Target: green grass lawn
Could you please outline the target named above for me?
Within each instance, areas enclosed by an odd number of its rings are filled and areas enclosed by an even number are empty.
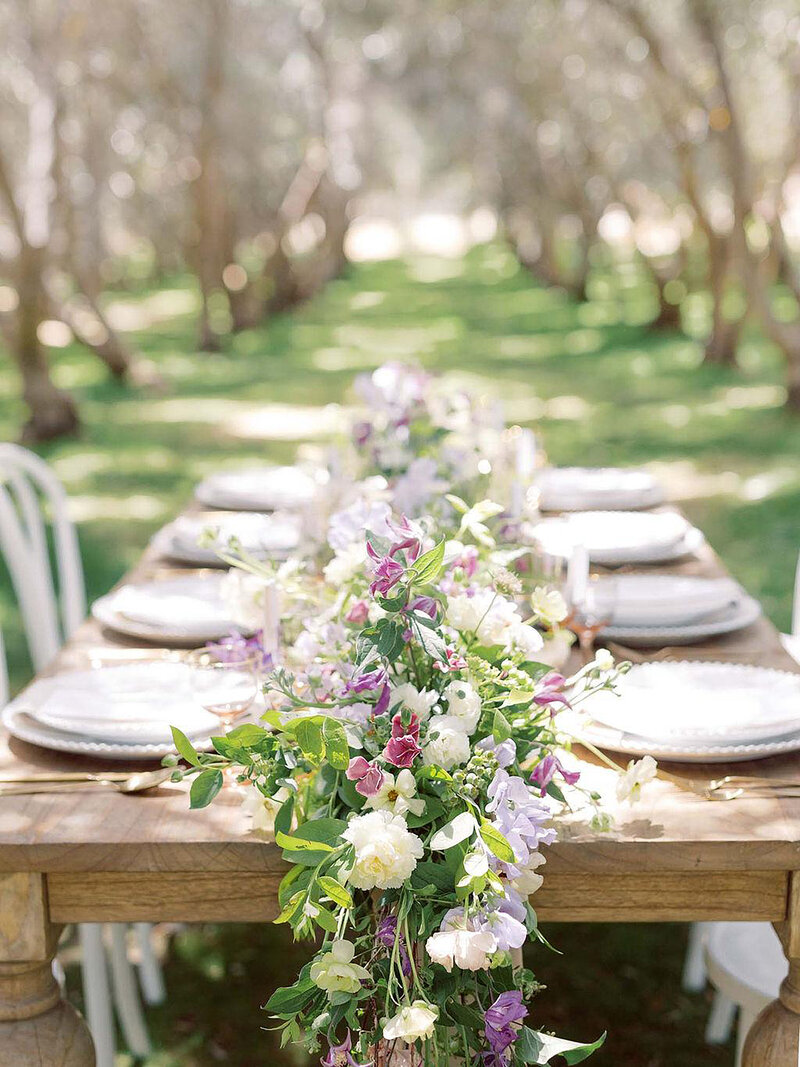
[[[166,388],[150,394],[109,383],[101,366],[77,346],[52,352],[56,380],[80,399],[84,436],[42,449],[75,501],[90,599],[104,592],[138,557],[151,534],[187,501],[198,478],[221,465],[292,457],[298,445],[322,444],[333,417],[322,406],[346,401],[353,374],[390,358],[415,360],[504,399],[509,420],[538,425],[555,463],[650,464],[749,591],[761,598],[770,616],[781,628],[789,625],[794,564],[800,543],[800,421],[782,410],[781,363],[759,336],[747,337],[738,370],[701,366],[702,345],[690,334],[703,330],[707,311],[702,293],[690,298],[684,311],[688,334],[654,334],[645,327],[652,305],[636,274],[594,277],[590,302],[577,306],[561,293],[538,288],[503,247],[492,245],[475,249],[463,260],[416,259],[358,266],[297,313],[231,339],[223,355],[195,352],[195,293],[180,279],[160,290],[110,298],[131,328],[129,338],[161,370]],[[591,1061],[606,1067],[694,1066],[731,1063],[731,1050],[707,1049],[701,1041],[707,1001],[682,995],[677,982],[686,932],[667,927],[563,926],[548,930],[563,957],[537,949],[531,962],[547,988],[535,1006],[535,1022],[583,1040],[608,1027],[608,1046]],[[149,1016],[159,1049],[147,1067],[200,1067],[302,1062],[293,1052],[276,1053],[257,1009],[274,983],[290,979],[295,967],[282,932],[260,927],[210,927],[187,930],[170,941],[167,975],[170,1003]],[[0,574],[0,616],[16,686],[30,673],[8,584]],[[15,438],[23,417],[15,374],[5,358],[0,365],[0,438]]]

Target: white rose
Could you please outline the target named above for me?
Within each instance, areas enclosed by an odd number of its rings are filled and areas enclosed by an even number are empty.
[[[421,721],[425,721],[429,716],[432,708],[439,698],[438,694],[432,690],[418,690],[410,683],[404,683],[393,690],[391,696],[391,705],[393,706],[400,702],[416,714]]]
[[[463,970],[477,971],[489,968],[492,954],[497,951],[497,940],[490,931],[473,931],[461,929],[452,929],[438,932],[430,936],[426,943],[426,950],[432,961],[441,964],[449,973],[454,965]]]
[[[337,552],[323,569],[325,580],[330,584],[336,586],[344,584],[357,574],[362,571],[366,563],[366,550],[365,543],[359,542]]]
[[[383,1026],[383,1036],[387,1041],[402,1040],[410,1043],[418,1039],[426,1039],[432,1036],[435,1024],[439,1014],[438,1008],[418,999],[410,1005],[405,1006],[394,1016],[385,1022]]]
[[[430,721],[428,739],[423,749],[423,762],[427,765],[436,765],[446,770],[467,762],[470,756],[470,746],[468,734],[461,719],[451,715],[434,716]]]
[[[625,772],[620,773],[617,783],[617,798],[620,802],[627,800],[632,803],[639,799],[643,786],[653,780],[657,774],[657,763],[652,756],[646,755],[639,761],[630,761]]]
[[[410,876],[423,854],[422,840],[408,830],[405,820],[401,816],[392,814],[387,811],[374,811],[351,819],[342,836],[355,847],[355,865],[349,876],[350,883],[360,889],[387,888],[400,888]]]
[[[476,729],[480,716],[482,706],[480,696],[470,683],[458,680],[454,680],[448,684],[443,693],[448,702],[448,714],[454,716],[463,722],[465,730],[470,734]]]
[[[365,807],[373,810],[388,811],[396,815],[402,815],[410,811],[413,815],[421,816],[425,809],[425,802],[422,798],[416,797],[416,782],[413,774],[407,769],[402,769],[395,778],[391,773],[385,773],[383,783],[378,793],[367,798]]]
[[[511,627],[509,631],[509,638],[511,647],[519,651],[528,658],[535,656],[542,650],[544,643],[541,633],[531,625],[521,622]]]

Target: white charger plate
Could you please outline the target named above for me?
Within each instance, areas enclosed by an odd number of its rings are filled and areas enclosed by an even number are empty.
[[[743,594],[740,600],[727,611],[713,618],[697,623],[680,626],[628,627],[611,625],[603,627],[601,633],[602,637],[638,648],[656,648],[675,645],[689,645],[746,628],[754,623],[761,617],[762,611],[760,603],[748,595]]]
[[[764,743],[787,738],[789,734],[800,733],[800,673],[736,663],[681,661],[636,664],[618,683],[615,692],[599,692],[586,703],[595,724],[645,741],[682,747],[732,745]]]
[[[202,481],[195,490],[196,499],[206,506],[237,511],[269,511],[305,507],[314,500],[326,475],[322,471],[316,477],[299,466],[266,466],[265,467],[234,471],[222,471],[211,475]]]
[[[648,472],[634,469],[611,468],[561,467],[542,471],[537,483],[540,495],[540,507],[546,511],[630,510],[653,507],[665,501],[663,489]]]
[[[586,547],[592,563],[611,567],[634,563],[643,564],[671,562],[695,553],[704,545],[705,538],[700,530],[690,525],[682,516],[643,512],[605,512],[579,512],[559,518],[546,519],[534,528],[533,534],[545,550],[557,555],[569,552],[573,544],[580,543]],[[593,516],[610,525],[615,518],[623,519],[620,529],[620,543],[615,545],[610,534],[603,537],[592,538],[590,522]],[[651,522],[654,533],[660,519],[676,519],[673,536],[663,535],[660,540],[648,539]]]
[[[178,647],[195,647],[208,641],[222,639],[234,628],[241,629],[229,616],[220,589],[221,576],[201,577],[194,575],[124,586],[100,598],[92,604],[91,613],[101,624],[128,636]],[[142,617],[133,618],[125,613],[126,589],[145,599],[151,594],[155,600],[172,596],[187,603],[186,623],[166,619],[161,623],[148,621]],[[197,600],[198,614],[191,618],[191,600]],[[204,612],[205,618],[200,617],[200,608]]]
[[[284,558],[299,546],[301,539],[301,525],[299,516],[277,512],[268,514],[235,512],[218,518],[213,514],[202,516],[181,516],[158,531],[151,541],[152,547],[162,556],[183,563],[224,568],[228,566],[213,549],[198,546],[197,540],[204,531],[210,528],[219,530],[219,544],[222,549],[231,537],[238,537],[244,549],[257,558]]]
[[[729,578],[712,579],[672,574],[640,574],[603,575],[591,583],[593,602],[592,612],[610,620],[613,626],[625,628],[663,626],[673,627],[703,623],[731,609],[744,594],[738,583]]]

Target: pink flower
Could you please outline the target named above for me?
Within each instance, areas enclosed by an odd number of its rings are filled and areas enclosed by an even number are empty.
[[[368,541],[367,546],[367,552],[373,563],[372,567],[374,579],[369,588],[371,596],[378,593],[382,596],[386,597],[394,586],[400,581],[405,571],[404,566],[393,558],[391,554],[381,557]]]
[[[467,664],[465,658],[461,656],[452,648],[446,649],[446,662],[438,660],[433,663],[433,668],[444,673],[459,671],[466,668]]]
[[[562,692],[567,680],[561,675],[555,672],[550,672],[541,678],[539,684],[541,688],[534,694],[533,703],[539,706],[545,706],[559,703],[570,708],[569,702]]]
[[[375,796],[381,789],[385,776],[382,770],[373,762],[368,762],[362,755],[352,759],[345,773],[348,779],[357,783],[355,787],[357,792],[366,797]]]
[[[401,713],[397,712],[392,718],[391,737],[384,751],[384,757],[393,765],[400,768],[410,768],[416,758],[422,752],[419,743],[420,723],[417,715],[413,713],[407,725],[403,723]]]
[[[352,623],[359,625],[363,625],[368,619],[368,606],[365,601],[359,600],[354,603],[345,617],[346,621]]]

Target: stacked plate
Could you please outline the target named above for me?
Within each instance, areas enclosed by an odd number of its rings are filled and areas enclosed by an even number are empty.
[[[195,494],[198,501],[209,507],[237,511],[273,511],[287,509],[301,509],[307,506],[314,500],[328,476],[326,471],[313,472],[297,466],[272,466],[238,471],[222,471],[208,477],[197,486]]]
[[[98,599],[92,606],[92,615],[105,626],[129,636],[176,647],[194,647],[207,641],[218,640],[238,627],[224,598],[222,588],[223,575],[203,577],[191,575],[185,577],[126,585]]]
[[[131,664],[72,672],[36,681],[3,711],[2,722],[11,734],[30,743],[57,750],[107,758],[132,759],[159,759],[173,750],[170,726],[176,726],[198,745],[221,730],[219,720],[200,706],[191,691],[188,667],[183,663],[164,661],[141,661]]]
[[[578,735],[598,746],[635,755],[650,754],[658,758],[704,762],[737,761],[800,750],[800,674],[739,664],[704,662],[647,663],[634,666],[618,683],[617,693],[601,692],[586,700],[586,718],[578,719],[569,712],[563,726],[577,725]]]
[[[540,507],[546,511],[627,510],[653,507],[663,502],[664,496],[662,487],[647,471],[618,468],[590,468],[564,467],[545,470],[539,476],[537,484],[540,494]]]
[[[179,562],[204,566],[225,566],[218,556],[214,546],[224,548],[232,538],[236,538],[247,553],[259,559],[285,557],[299,547],[301,539],[301,521],[299,515],[277,512],[269,514],[235,513],[214,513],[198,516],[181,516],[161,529],[153,538],[152,545],[163,556]],[[209,530],[214,532],[213,547],[200,547],[198,540]]]
[[[607,566],[671,562],[696,552],[704,542],[703,534],[679,514],[626,511],[586,511],[543,521],[534,528],[534,535],[543,548],[552,554],[568,554],[573,545],[581,544],[587,549],[591,562]]]
[[[741,629],[755,622],[761,614],[761,606],[730,578],[711,579],[674,575],[625,574],[599,578],[590,584],[593,602],[591,613],[607,622],[602,631],[603,637],[637,647],[663,647],[669,645],[687,645]]]

